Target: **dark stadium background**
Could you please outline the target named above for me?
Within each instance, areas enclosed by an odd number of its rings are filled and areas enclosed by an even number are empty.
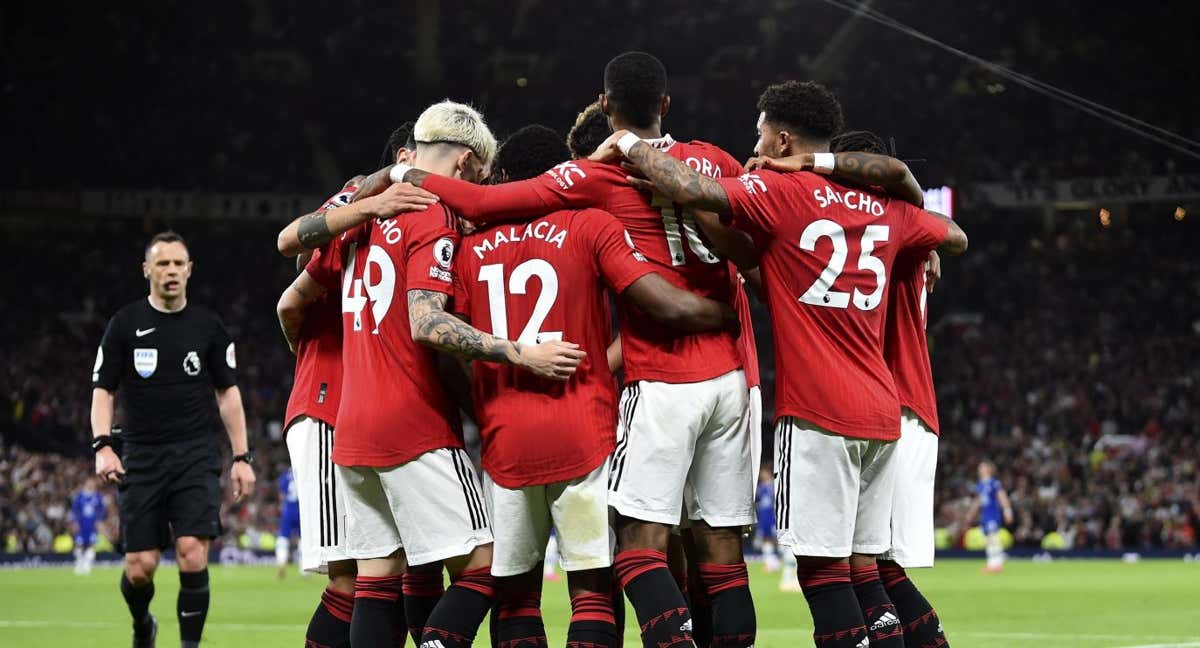
[[[274,478],[286,457],[278,438],[293,362],[273,320],[275,300],[295,270],[274,252],[274,234],[286,219],[310,209],[351,175],[375,168],[390,130],[443,96],[475,103],[500,135],[535,121],[565,132],[577,112],[599,94],[603,64],[621,50],[641,47],[661,57],[670,71],[673,105],[665,127],[677,137],[708,139],[741,158],[751,154],[756,96],[769,82],[811,77],[830,84],[843,101],[850,125],[890,136],[924,185],[954,187],[956,214],[972,238],[968,255],[945,263],[945,277],[930,301],[931,350],[944,433],[939,476],[938,523],[958,538],[976,461],[991,457],[1015,502],[1017,544],[1039,548],[1049,533],[1076,549],[1196,549],[1200,517],[1200,294],[1198,161],[1020,87],[999,74],[818,1],[663,3],[640,1],[472,3],[404,2],[287,3],[264,1],[193,2],[20,4],[0,8],[0,220],[5,247],[0,296],[0,552],[46,552],[67,528],[67,497],[91,471],[88,374],[105,321],[116,308],[146,292],[138,266],[145,238],[168,225],[188,237],[196,264],[190,299],[218,310],[237,338],[251,442],[262,459],[258,494],[226,514],[227,544],[244,532],[272,534],[275,520]],[[872,6],[947,43],[1191,138],[1200,140],[1195,3],[1081,3],[880,0]],[[1055,200],[1024,199],[1004,208],[994,197],[1076,178],[1108,178]],[[757,309],[767,412],[771,412],[772,348],[763,309]],[[1168,177],[1180,191],[1161,197],[1136,193],[1138,177]]]

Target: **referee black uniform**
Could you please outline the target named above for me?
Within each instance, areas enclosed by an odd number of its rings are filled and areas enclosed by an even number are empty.
[[[236,359],[233,341],[215,312],[190,304],[176,312],[160,312],[145,297],[122,308],[109,322],[97,354],[92,386],[114,392],[120,387],[123,413],[121,461],[126,472],[118,487],[122,551],[131,552],[168,548],[174,535],[212,538],[220,535],[221,474],[223,465],[217,438],[223,428],[213,389],[226,389],[236,383]]]

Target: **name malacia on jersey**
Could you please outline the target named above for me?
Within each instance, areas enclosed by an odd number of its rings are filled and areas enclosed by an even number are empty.
[[[555,224],[544,221],[537,221],[523,226],[499,227],[488,233],[488,237],[480,244],[473,246],[473,251],[481,260],[488,253],[505,244],[521,242],[527,240],[540,240],[550,245],[555,245],[561,250],[569,230],[558,228]]]

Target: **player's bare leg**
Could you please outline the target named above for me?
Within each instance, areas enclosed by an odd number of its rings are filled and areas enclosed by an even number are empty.
[[[452,583],[430,615],[425,627],[420,644],[445,648],[460,648],[472,645],[477,631],[496,598],[494,579],[490,572],[492,557],[492,544],[488,543],[474,548],[469,554],[444,561]]]
[[[797,556],[797,575],[810,609],[814,624],[814,645],[818,648],[858,648],[870,645],[864,620],[851,582],[849,558],[838,558]]]
[[[350,629],[350,644],[356,647],[383,648],[404,644],[405,627],[396,627],[395,608],[400,595],[403,574],[407,566],[404,551],[398,549],[385,558],[358,560],[354,592],[354,603]]]
[[[700,584],[711,605],[712,625],[710,647],[715,648],[746,648],[754,645],[756,634],[756,616],[749,587],[748,574],[742,549],[741,528],[727,527],[713,527],[700,520],[693,521],[690,530]]]
[[[306,643],[335,648],[345,648],[349,646],[351,623],[354,605],[355,579],[357,575],[357,566],[354,560],[331,561],[328,565],[328,584],[321,596],[321,600],[310,620],[306,633]]]
[[[495,629],[493,638],[496,645],[516,645],[532,648],[547,646],[548,641],[541,613],[542,573],[540,566],[523,574],[496,578],[496,587],[498,606],[493,618]]]
[[[637,615],[644,645],[649,648],[693,647],[691,617],[682,594],[667,566],[666,554],[670,533],[668,525],[637,520],[618,514],[616,521],[619,549],[614,562],[617,576]]]
[[[875,555],[853,554],[850,558],[851,579],[868,632],[871,646],[882,648],[904,648],[905,643],[903,630],[896,607],[889,597],[880,577]]]
[[[134,648],[155,647],[157,628],[156,618],[148,611],[154,593],[153,578],[161,557],[159,550],[150,550],[125,553],[124,564],[120,588],[132,616],[134,629],[133,642]]]
[[[578,648],[598,646],[607,648],[621,646],[621,641],[616,624],[611,593],[613,586],[612,570],[608,568],[568,572],[567,576],[572,612],[566,643],[567,648]]]
[[[180,589],[177,601],[177,615],[180,627],[181,644],[183,648],[192,648],[199,646],[210,603],[209,577],[207,565],[210,540],[187,536],[183,536],[176,539],[176,558],[179,569]]]

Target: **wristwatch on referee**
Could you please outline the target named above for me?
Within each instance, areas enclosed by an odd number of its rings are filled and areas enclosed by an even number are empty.
[[[91,446],[95,454],[105,447],[112,447],[113,443],[112,435],[101,435],[93,439]]]
[[[239,462],[244,462],[248,465],[252,466],[254,463],[254,454],[250,451],[241,454],[235,455],[231,458],[233,463]]]

